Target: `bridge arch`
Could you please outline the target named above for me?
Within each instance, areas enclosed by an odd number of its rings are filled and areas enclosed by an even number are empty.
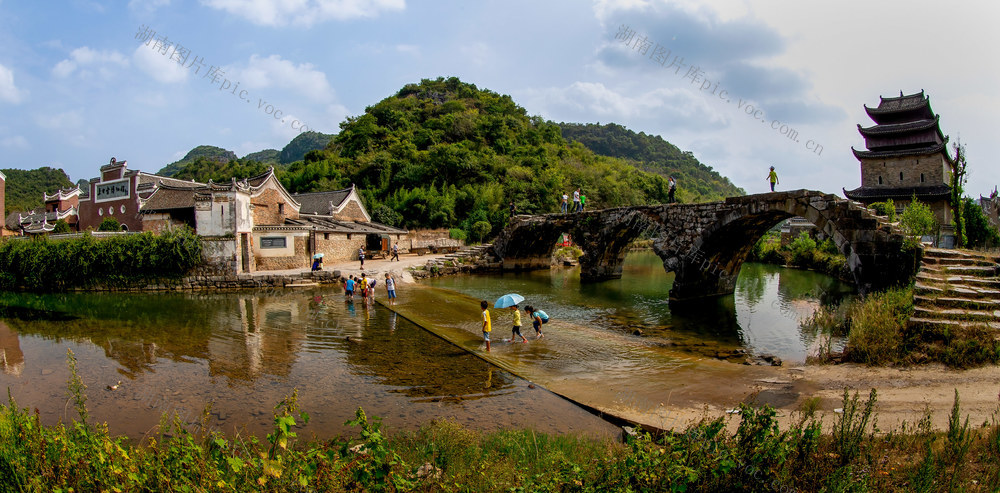
[[[581,278],[587,282],[621,277],[622,265],[629,243],[646,232],[653,235],[653,250],[663,261],[664,270],[676,275],[670,294],[671,300],[693,299],[732,293],[742,264],[760,237],[781,220],[795,216],[805,217],[831,238],[843,254],[860,291],[866,292],[902,282],[914,275],[916,264],[913,253],[903,251],[903,234],[861,206],[831,194],[804,190],[733,197],[723,202],[696,204],[675,204],[616,208],[572,214],[551,214],[543,216],[521,216],[494,241],[494,251],[505,270],[548,268],[556,237],[562,232],[570,232],[586,254],[581,259]]]

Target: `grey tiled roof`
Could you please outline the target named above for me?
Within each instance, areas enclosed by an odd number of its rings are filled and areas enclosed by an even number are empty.
[[[300,210],[300,214],[312,214],[327,215],[331,214],[331,207],[338,207],[347,199],[354,187],[345,189],[323,192],[292,194],[292,197],[301,204]]]

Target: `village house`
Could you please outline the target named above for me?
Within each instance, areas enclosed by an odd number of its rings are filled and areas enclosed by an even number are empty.
[[[77,189],[61,190],[52,196],[46,195],[45,211],[18,216],[17,227],[28,234],[51,232],[56,219],[65,219],[74,231],[96,229],[104,218],[113,217],[119,221],[123,231],[147,231],[160,232],[184,226],[190,227],[204,240],[206,261],[222,271],[235,274],[263,271],[308,268],[314,255],[322,254],[327,261],[355,259],[360,248],[381,255],[405,238],[407,231],[373,222],[354,186],[341,190],[291,195],[277,179],[272,167],[259,176],[222,183],[186,181],[127,169],[127,162],[113,159],[101,169],[101,177],[90,180],[88,192]]]

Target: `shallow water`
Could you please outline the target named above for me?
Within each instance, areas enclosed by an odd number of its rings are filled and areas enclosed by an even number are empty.
[[[497,275],[440,277],[424,281],[426,285],[458,291],[473,297],[485,299],[492,303],[502,295],[513,291],[527,297],[521,305],[531,304],[546,311],[553,319],[613,331],[632,333],[639,329],[646,338],[672,341],[681,346],[708,343],[727,348],[743,348],[755,355],[771,354],[791,363],[801,363],[818,342],[816,333],[799,326],[823,304],[838,304],[854,293],[853,286],[823,274],[762,264],[747,263],[743,265],[734,294],[671,309],[667,297],[675,275],[664,272],[661,259],[650,251],[631,252],[626,258],[621,279],[595,283],[580,283],[579,267]],[[843,346],[843,338],[832,338],[833,349]],[[526,321],[527,333],[531,332],[530,323]]]
[[[346,304],[339,288],[204,294],[119,294],[97,293],[48,295],[0,294],[0,362],[3,368],[0,384],[8,387],[19,406],[38,409],[45,424],[75,417],[67,398],[66,349],[72,349],[79,361],[79,373],[87,385],[88,406],[96,421],[108,421],[112,431],[139,438],[153,430],[163,412],[177,412],[186,421],[196,421],[199,413],[211,402],[211,426],[228,433],[238,430],[261,434],[270,430],[273,406],[297,387],[301,406],[312,417],[304,435],[327,437],[352,431],[343,425],[360,405],[370,416],[381,416],[389,430],[414,429],[433,419],[450,419],[476,429],[531,428],[554,433],[579,432],[608,436],[618,433],[615,427],[542,388],[528,388],[528,383],[463,351],[377,305],[366,308],[361,302]]]

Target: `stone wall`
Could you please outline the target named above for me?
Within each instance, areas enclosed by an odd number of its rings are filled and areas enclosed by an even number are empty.
[[[934,185],[949,184],[950,170],[942,154],[911,157],[906,157],[879,159],[866,159],[861,162],[862,185],[866,187],[883,188],[929,186]],[[878,183],[881,176],[882,183]]]
[[[354,234],[350,235],[337,233],[324,233],[316,232],[315,237],[316,253],[324,253],[324,262],[329,263],[333,261],[357,260],[357,254],[359,249],[365,246],[365,234]]]
[[[251,202],[254,207],[253,211],[254,219],[253,224],[258,226],[265,225],[279,225],[284,224],[285,218],[297,219],[298,215],[294,210],[291,205],[285,202],[284,198],[280,192],[274,189],[265,189],[260,195],[253,198]],[[281,210],[283,205],[283,213]]]
[[[307,247],[308,237],[304,236],[294,236],[292,238],[294,245],[294,254],[290,256],[264,256],[260,255],[260,250],[256,251],[255,259],[257,271],[297,269],[308,268],[311,266],[311,259]]]
[[[368,220],[365,216],[362,208],[356,201],[350,200],[341,211],[334,215],[336,220],[345,221],[367,222]]]
[[[450,239],[450,233],[448,229],[424,229],[422,230],[410,230],[404,240],[399,240],[400,249],[421,248],[425,248],[431,246],[439,247],[450,246],[464,246],[465,242],[461,240]]]

